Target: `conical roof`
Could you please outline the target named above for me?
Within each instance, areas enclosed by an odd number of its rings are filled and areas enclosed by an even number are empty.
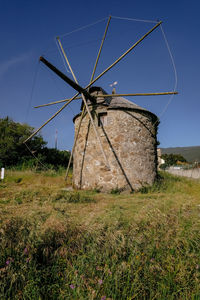
[[[100,87],[99,87],[93,86],[95,87],[90,87],[89,92],[97,97],[97,106],[100,104],[107,107],[108,111],[110,109],[121,109],[132,110],[136,111],[136,110],[148,113],[152,115],[155,119],[158,119],[158,117],[153,113],[143,108],[131,101],[130,101],[123,97],[117,96],[116,97],[114,93],[112,96],[105,97],[101,97],[102,94],[107,95],[107,93]],[[89,103],[89,105],[94,105],[91,103]],[[79,115],[78,113],[78,115],[74,117],[74,119]]]
[[[120,109],[133,110],[137,110],[145,112],[151,114],[154,118],[158,119],[158,117],[153,113],[147,110],[146,109],[139,106],[133,102],[126,99],[127,98],[121,97],[117,97],[113,94],[112,98],[108,107],[108,109]]]
[[[116,97],[113,95],[109,105],[109,108],[123,108],[132,109],[145,110],[145,111],[147,110],[139,106],[133,102],[130,101],[123,97]]]

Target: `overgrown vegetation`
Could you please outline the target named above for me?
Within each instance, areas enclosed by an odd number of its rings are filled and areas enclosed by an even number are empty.
[[[70,154],[68,151],[60,151],[56,149],[51,149],[46,147],[46,143],[43,139],[41,135],[34,136],[28,143],[28,149],[23,142],[33,133],[34,129],[30,125],[26,124],[17,123],[8,117],[0,120],[0,167],[11,167],[20,170],[32,169],[36,170],[53,169],[58,169],[61,167],[66,167],[68,163]]]
[[[200,182],[173,176],[163,173],[152,188],[146,188],[135,194],[102,194],[95,191],[79,192],[66,190],[63,176],[49,173],[18,172],[8,172],[5,181],[0,183],[0,205],[1,213],[0,244],[0,275],[1,299],[200,299],[200,238],[199,234],[200,226],[199,220],[200,208]]]
[[[163,160],[164,158],[165,163],[160,166],[161,169],[166,169],[168,167],[178,164],[182,164],[187,163],[187,161],[182,155],[178,154],[163,154],[162,157]]]

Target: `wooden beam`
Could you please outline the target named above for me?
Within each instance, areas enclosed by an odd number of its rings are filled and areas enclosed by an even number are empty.
[[[106,27],[102,40],[99,50],[95,64],[92,74],[90,81],[91,82],[93,81],[95,72],[96,70],[99,59],[102,49],[106,36],[110,22],[111,18],[111,17],[110,15],[106,26]]]
[[[71,98],[67,98],[65,99],[56,101],[45,104],[39,105],[34,107],[34,108],[38,108],[48,106],[55,104],[57,104],[69,101],[70,99]],[[82,97],[76,97],[74,100],[82,99]]]
[[[91,122],[97,139],[99,143],[101,151],[103,155],[105,161],[105,165],[109,168],[108,160],[107,159],[104,151],[103,146],[101,142],[101,140],[96,127],[93,119],[85,97],[84,93],[81,93],[82,98],[87,111]],[[59,39],[59,44],[61,48],[61,50],[64,56],[68,66],[71,72],[75,82],[78,86],[78,82],[76,77],[72,69],[68,59],[65,52],[63,48],[60,40]]]
[[[72,101],[80,94],[78,93],[76,94],[66,103],[53,115],[44,123],[36,130],[22,143],[25,143],[38,133],[39,131],[53,119],[68,105],[70,105],[68,104],[72,102],[70,101]]]
[[[65,179],[66,181],[69,173],[69,170],[73,155],[76,144],[80,130],[81,125],[84,115],[86,108],[86,106],[84,105],[82,105],[82,112],[80,121],[78,127],[77,133],[75,137],[74,142],[72,149],[72,150],[68,164],[65,177]],[[109,17],[104,34],[99,50],[95,64],[93,70],[91,77],[90,82],[93,80],[94,76],[97,66],[100,56],[102,49],[106,36],[108,29],[109,24],[111,19],[111,16],[109,16]]]
[[[178,92],[176,91],[172,92],[162,92],[158,93],[160,92],[156,93],[135,93],[127,94],[129,93],[125,94],[101,94],[97,96],[95,96],[96,98],[99,97],[105,97],[103,98],[110,97],[116,97],[131,96],[152,96],[163,95],[167,95],[178,94]]]
[[[88,88],[89,87],[101,77],[112,68],[120,61],[130,52],[140,43],[151,33],[159,26],[162,24],[162,21],[159,22],[150,30],[141,38],[133,45],[123,54],[114,62],[106,69],[91,82],[90,83],[86,88]]]

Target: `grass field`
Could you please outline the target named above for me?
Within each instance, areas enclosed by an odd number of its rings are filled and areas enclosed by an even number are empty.
[[[97,191],[79,192],[65,191],[64,175],[51,172],[41,173],[9,171],[6,175],[5,181],[0,183],[0,213],[1,217],[0,226],[0,299],[121,299],[200,299],[200,182],[184,178],[175,177],[163,172],[158,182],[151,188],[143,188],[140,192],[132,194],[118,194],[116,190],[109,194],[102,194]]]

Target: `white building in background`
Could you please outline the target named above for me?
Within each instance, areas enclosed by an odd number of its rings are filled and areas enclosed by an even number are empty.
[[[158,147],[157,152],[158,164],[158,168],[163,164],[165,163],[165,160],[161,158],[162,154],[160,147],[159,149]]]

